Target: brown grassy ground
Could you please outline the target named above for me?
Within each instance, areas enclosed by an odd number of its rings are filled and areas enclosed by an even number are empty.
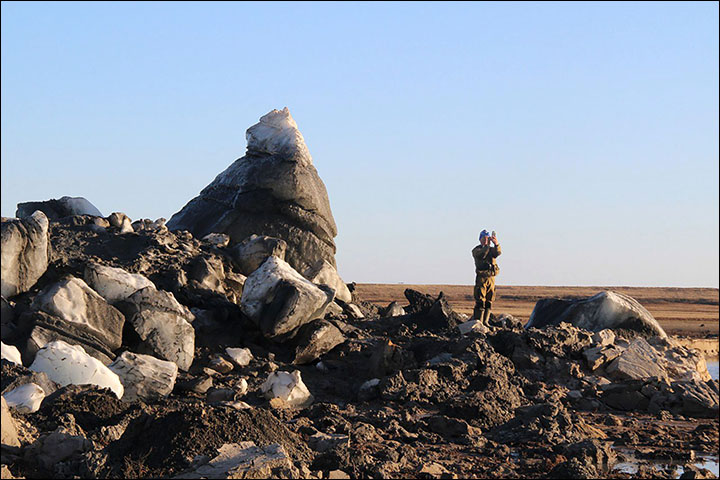
[[[542,298],[584,298],[605,290],[611,290],[631,296],[648,309],[670,335],[701,337],[718,334],[719,304],[719,290],[715,288],[625,287],[553,287],[531,286],[497,286],[497,298],[492,310],[497,313],[508,313],[525,322],[529,317],[536,302]],[[471,314],[473,309],[472,286],[460,285],[417,285],[395,284],[357,284],[357,294],[360,299],[384,306],[393,301],[397,301],[401,304],[408,304],[402,292],[407,288],[412,288],[425,293],[436,295],[443,291],[456,311],[462,313]]]

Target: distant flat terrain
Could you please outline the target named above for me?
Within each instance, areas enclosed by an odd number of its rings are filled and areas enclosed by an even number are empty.
[[[669,335],[701,337],[718,334],[719,306],[719,290],[715,288],[628,287],[555,287],[533,286],[497,286],[498,296],[493,306],[494,313],[508,313],[526,323],[537,301],[543,298],[584,298],[598,293],[604,290],[611,290],[631,296],[641,303],[659,322]],[[471,285],[421,285],[399,284],[357,284],[357,294],[360,299],[384,306],[393,301],[397,301],[401,304],[408,304],[403,293],[406,288],[411,288],[427,294],[438,295],[440,291],[444,292],[454,309],[460,313],[471,314],[474,303]]]

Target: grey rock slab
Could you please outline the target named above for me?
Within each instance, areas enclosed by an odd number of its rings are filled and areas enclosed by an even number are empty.
[[[203,478],[208,479],[251,478],[297,478],[297,472],[284,449],[280,444],[271,444],[264,447],[257,447],[254,442],[238,442],[240,443],[225,444],[218,449],[218,455],[207,463],[172,478],[185,479]]]
[[[147,348],[159,357],[176,363],[181,370],[187,371],[192,363],[194,356],[195,333],[191,323],[194,317],[188,308],[180,304],[171,293],[148,287],[138,291],[129,297],[127,301],[129,320]]]
[[[121,312],[107,303],[105,299],[92,289],[83,280],[69,276],[58,282],[47,287],[35,297],[32,303],[32,309],[44,312],[72,325],[82,329],[112,350],[119,348],[122,341],[122,331],[125,319]]]
[[[0,274],[1,293],[3,297],[10,298],[20,293],[28,291],[46,271],[48,265],[50,244],[48,235],[49,221],[44,213],[37,211],[22,219],[2,219],[0,230],[1,249]]]
[[[567,322],[577,327],[596,332],[606,329],[624,329],[637,331],[648,337],[655,335],[666,338],[666,333],[652,315],[636,300],[626,295],[610,291],[605,291],[585,299],[578,300],[544,299],[538,301],[525,327],[527,329],[532,327],[539,328],[558,325],[562,322]]]
[[[612,377],[623,380],[641,380],[656,377],[663,378],[667,378],[667,373],[663,365],[662,359],[657,351],[642,338],[638,337],[632,341],[626,350],[625,350],[606,367],[607,374]]]
[[[108,368],[118,375],[125,390],[122,400],[128,402],[132,402],[137,400],[152,401],[168,396],[173,391],[178,372],[178,367],[174,362],[162,360],[148,355],[138,354],[127,351],[121,354]]]
[[[61,340],[72,345],[79,345],[90,355],[106,365],[112,362],[115,356],[112,350],[97,338],[94,331],[79,323],[72,323],[40,311],[29,311],[20,316],[19,323],[21,328],[29,332],[22,355],[23,363],[27,365],[32,363],[38,351],[52,341]]]

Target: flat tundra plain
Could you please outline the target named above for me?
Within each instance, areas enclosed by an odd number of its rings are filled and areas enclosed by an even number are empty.
[[[631,296],[644,306],[658,321],[668,334],[698,338],[717,337],[719,329],[719,290],[715,288],[634,287],[598,287],[508,286],[498,285],[496,292],[497,297],[493,305],[493,314],[507,313],[526,323],[536,303],[541,298],[554,298],[575,299],[586,298],[605,290],[610,290]],[[408,288],[437,296],[442,290],[456,312],[471,315],[474,303],[472,285],[426,285],[357,283],[356,294],[359,299],[384,306],[393,301],[397,301],[402,305],[407,303],[403,292]]]

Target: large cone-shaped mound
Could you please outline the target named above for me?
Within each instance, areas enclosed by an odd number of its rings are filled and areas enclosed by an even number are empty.
[[[288,245],[285,260],[298,271],[302,271],[322,258],[335,265],[334,255],[336,250],[333,239],[338,233],[331,211],[326,189],[312,163],[312,159],[294,120],[286,107],[283,111],[273,110],[261,118],[260,122],[247,130],[247,151],[245,156],[237,160],[219,175],[179,212],[172,216],[167,225],[171,230],[188,230],[198,238],[212,232],[227,233],[233,242],[238,242],[253,234],[282,238]]]

